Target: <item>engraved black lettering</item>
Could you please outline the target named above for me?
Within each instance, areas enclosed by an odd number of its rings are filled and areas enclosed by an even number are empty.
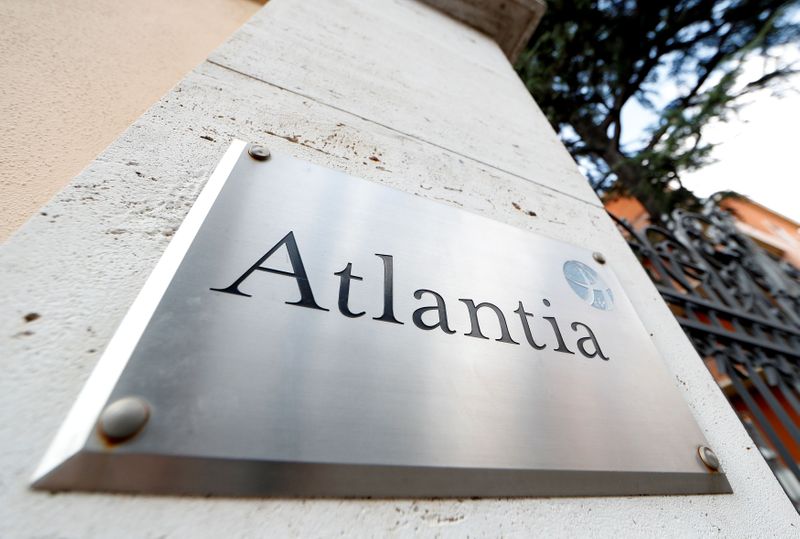
[[[364,315],[366,312],[355,313],[350,310],[348,305],[350,288],[350,281],[353,280],[362,281],[364,278],[352,274],[352,263],[348,263],[344,269],[334,274],[335,275],[340,277],[340,282],[338,304],[340,312],[346,316],[352,318],[356,318]]]
[[[478,310],[482,308],[490,308],[497,316],[501,333],[501,337],[494,340],[511,344],[519,344],[511,338],[508,329],[504,315],[498,307],[488,302],[484,302],[477,305],[470,299],[458,299],[463,302],[468,308],[471,325],[471,331],[464,335],[484,339],[489,339],[481,331],[478,315]]]
[[[433,290],[423,289],[419,289],[414,292],[414,297],[419,300],[425,292],[435,297],[437,305],[433,306],[419,308],[414,311],[412,317],[414,323],[418,328],[426,330],[432,330],[439,327],[447,334],[457,333],[449,327],[447,318],[446,305],[442,296]],[[424,322],[422,317],[425,312],[435,311],[439,314],[436,324],[428,324]]]
[[[390,255],[378,254],[374,254],[383,260],[384,274],[384,289],[383,293],[384,303],[384,309],[383,314],[379,317],[372,318],[376,320],[399,324],[404,324],[395,318],[393,310],[393,257]]]
[[[542,317],[549,322],[552,327],[553,331],[558,343],[558,347],[554,351],[561,352],[570,354],[574,354],[574,352],[568,349],[565,343],[556,319],[557,318],[551,317]]]
[[[556,351],[569,354],[575,354],[570,350],[569,350],[565,343],[556,319],[557,318],[551,317],[542,317],[549,322],[553,330],[555,336],[557,340],[558,346],[555,350]],[[545,298],[542,301],[545,306],[549,307],[551,304],[549,300]]]
[[[520,301],[518,305],[518,309],[513,312],[519,315],[523,328],[526,338],[531,347],[537,350],[541,350],[546,348],[546,345],[540,345],[536,343],[533,337],[531,328],[530,328],[527,317],[533,317],[534,315],[525,311],[524,308],[523,303]]]
[[[580,322],[573,322],[570,327],[577,332],[578,327],[585,328],[588,333],[588,336],[578,339],[577,344],[578,349],[585,357],[590,358],[598,356],[604,360],[609,360],[609,357],[604,355],[596,338],[593,332],[589,326]],[[590,353],[585,349],[585,343],[590,340],[594,348],[594,352]]]
[[[286,301],[287,304],[325,311],[330,310],[321,307],[316,303],[311,286],[306,273],[300,253],[295,240],[293,232],[290,232],[275,245],[229,286],[225,288],[212,288],[210,290],[248,297],[252,295],[243,292],[238,288],[256,270],[277,274],[294,278],[296,282],[301,295],[298,301]],[[263,267],[263,263],[282,246],[286,247],[293,271],[289,272]]]

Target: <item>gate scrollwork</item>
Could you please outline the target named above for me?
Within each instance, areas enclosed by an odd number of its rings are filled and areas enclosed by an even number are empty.
[[[800,508],[800,271],[784,261],[777,260],[750,238],[738,230],[731,215],[713,205],[708,205],[700,214],[676,210],[663,226],[652,225],[636,231],[625,221],[612,216],[632,249],[730,401],[796,507]]]

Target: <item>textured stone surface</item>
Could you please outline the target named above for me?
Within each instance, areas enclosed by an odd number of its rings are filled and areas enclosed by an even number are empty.
[[[378,87],[338,104],[285,87],[306,84],[319,65],[281,57],[276,27],[296,28],[300,15],[309,37],[323,32],[333,22],[360,33],[365,14],[384,42],[363,44],[400,58],[411,44],[391,35],[391,29],[424,24],[439,35],[474,40],[475,62],[454,58],[460,52],[444,43],[426,52],[435,58],[422,64],[406,60],[397,68],[404,81],[427,75],[445,84],[456,69],[458,77],[512,79],[513,73],[494,42],[411,1],[313,2],[317,13],[337,15],[311,17],[302,0],[275,0],[228,45],[243,51],[245,36],[258,36],[247,54],[263,54],[263,64],[282,65],[273,84],[268,69],[257,79],[216,64],[204,63],[142,117],[4,246],[0,263],[0,356],[3,362],[0,400],[0,537],[202,537],[443,535],[447,536],[552,535],[643,536],[796,536],[800,520],[667,308],[597,201],[578,188],[579,173],[525,92],[499,93],[490,118],[483,118],[484,108],[468,102],[471,94],[451,95],[452,108],[443,108],[442,99],[413,86],[383,99]],[[323,500],[174,498],[70,493],[54,495],[28,490],[27,481],[120,320],[232,138],[262,141],[270,148],[532,231],[603,252],[622,282],[703,431],[720,458],[734,490],[734,495],[616,498],[445,500]],[[494,155],[497,166],[487,165],[487,155],[462,144],[479,118],[500,134],[500,125],[514,125],[526,148]],[[352,97],[364,82],[341,70],[334,89]],[[405,111],[405,128],[397,128],[374,102],[382,101]],[[430,123],[443,126],[452,120],[451,129],[438,129],[435,144],[422,135]],[[389,22],[377,16],[397,9]],[[508,139],[497,138],[498,153]],[[349,23],[342,4],[352,10]]]
[[[407,1],[383,1],[378,5],[352,0],[331,1],[309,0],[301,3],[273,2],[251,19],[234,37],[210,55],[211,61],[322,103],[370,120],[391,129],[515,175],[544,184],[591,203],[600,203],[497,46],[477,31],[464,27],[431,7]],[[310,31],[307,23],[323,11],[325,21]],[[549,132],[549,136],[532,136],[531,126]]]

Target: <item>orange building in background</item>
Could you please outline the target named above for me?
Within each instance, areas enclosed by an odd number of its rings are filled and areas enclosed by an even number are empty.
[[[724,197],[719,203],[720,207],[732,213],[736,219],[738,229],[747,235],[772,254],[791,263],[796,267],[800,269],[800,224],[761,205],[743,196],[739,195]]]
[[[624,219],[636,230],[640,230],[651,224],[650,217],[643,205],[635,198],[630,196],[623,196],[606,194],[601,198],[605,208],[611,214],[619,219]]]
[[[800,224],[740,194],[731,193],[711,195],[716,198],[719,207],[729,212],[734,216],[737,228],[778,259],[785,260],[800,269]],[[638,231],[651,223],[648,213],[636,198],[624,196],[610,196],[603,200],[606,210],[618,218],[625,219]]]

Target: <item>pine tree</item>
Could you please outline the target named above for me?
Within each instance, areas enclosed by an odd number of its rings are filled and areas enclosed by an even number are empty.
[[[798,67],[777,63],[755,80],[742,81],[742,63],[755,55],[768,56],[778,45],[798,46],[800,31],[798,1],[769,0],[547,0],[548,10],[516,66],[519,74],[578,162],[583,164],[592,185],[600,193],[613,189],[636,197],[655,220],[677,206],[690,206],[696,203],[694,195],[680,184],[680,173],[709,164],[711,146],[702,136],[703,127],[713,120],[725,120],[748,92],[782,81]],[[622,144],[622,109],[633,99],[652,112],[656,119],[639,144]],[[674,87],[677,94],[666,106],[657,102]]]

